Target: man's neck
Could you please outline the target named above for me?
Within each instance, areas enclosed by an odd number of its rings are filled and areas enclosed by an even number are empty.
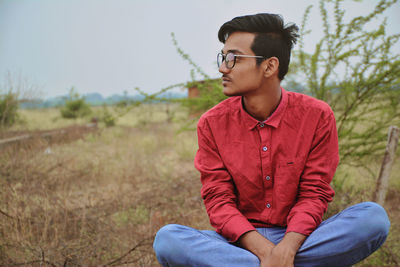
[[[248,95],[243,96],[243,107],[251,116],[260,121],[265,121],[275,110],[280,103],[281,95],[281,91],[280,84],[275,84],[277,85],[271,87],[263,88],[265,90],[260,90],[261,92],[256,94]]]

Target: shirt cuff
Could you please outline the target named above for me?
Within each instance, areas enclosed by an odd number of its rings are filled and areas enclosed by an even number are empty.
[[[256,230],[254,226],[244,217],[240,216],[236,216],[232,218],[227,222],[226,222],[222,229],[220,234],[226,238],[228,239],[228,241],[233,243],[237,241],[240,237],[241,236],[247,232],[254,230]]]
[[[291,218],[291,219],[287,226],[286,233],[290,232],[294,232],[302,234],[308,236],[315,230],[318,225],[315,221],[310,215],[306,214],[298,214]]]

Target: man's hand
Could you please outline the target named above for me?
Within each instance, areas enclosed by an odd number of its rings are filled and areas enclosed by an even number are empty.
[[[306,236],[298,233],[292,232],[288,232],[285,236],[281,241],[281,242],[274,247],[269,255],[259,260],[261,261],[260,267],[294,267],[294,259],[297,252],[301,245],[305,241]]]
[[[246,233],[240,237],[239,242],[242,247],[250,251],[258,257],[260,261],[260,267],[294,267],[294,259],[297,252],[301,245],[305,241],[306,236],[298,233],[292,232],[287,233],[280,243],[276,246],[270,241],[256,231],[251,231]]]
[[[294,258],[296,254],[296,252],[291,249],[278,244],[278,245],[274,247],[269,255],[263,259],[261,259],[260,267],[294,267]]]

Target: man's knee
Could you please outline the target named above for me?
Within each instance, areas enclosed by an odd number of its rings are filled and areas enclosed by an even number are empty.
[[[181,225],[173,224],[169,224],[164,226],[157,232],[153,245],[153,248],[155,252],[157,257],[159,260],[164,259],[169,256],[173,254],[175,250],[173,246],[177,244],[176,242],[177,234],[182,226]]]
[[[371,212],[371,217],[375,217],[375,225],[376,231],[386,236],[388,235],[390,226],[390,222],[387,214],[384,208],[378,204],[374,202],[367,202],[370,206]]]
[[[173,234],[175,230],[178,225],[174,224],[168,224],[159,229],[159,230],[156,235],[153,245],[154,251],[156,252],[157,256],[165,254],[164,252],[168,249],[174,236],[174,234]]]
[[[366,231],[370,233],[372,236],[379,237],[383,238],[383,242],[389,232],[390,222],[386,212],[383,207],[378,204],[374,202],[364,202],[357,205],[360,213],[359,221],[361,224],[361,228],[358,224],[358,232],[362,232]]]

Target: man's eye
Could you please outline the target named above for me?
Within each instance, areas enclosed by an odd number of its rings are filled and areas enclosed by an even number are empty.
[[[226,60],[229,61],[233,61],[235,57],[233,54],[227,54],[226,56]]]

